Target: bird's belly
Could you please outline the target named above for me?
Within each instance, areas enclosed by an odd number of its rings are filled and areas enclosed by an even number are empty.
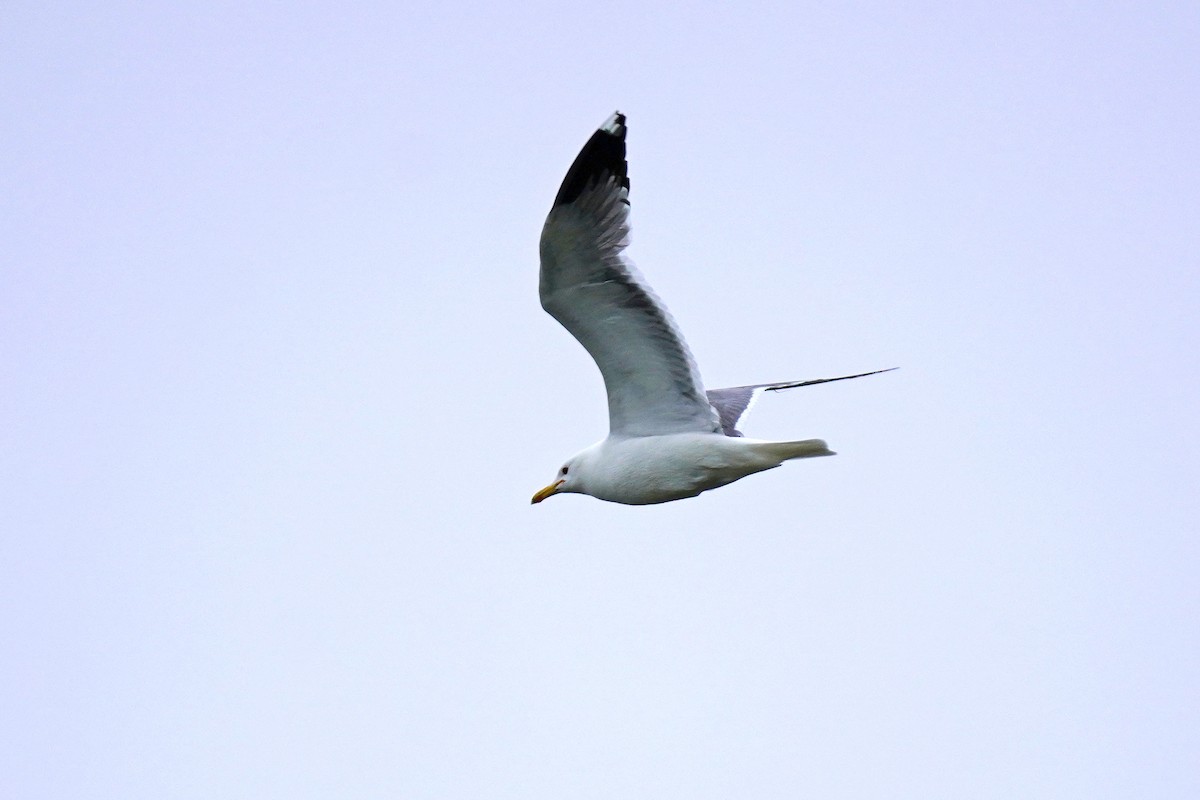
[[[765,460],[744,446],[744,440],[715,435],[680,434],[627,441],[612,449],[613,467],[599,484],[590,488],[590,493],[605,500],[634,505],[653,504],[693,497],[705,491],[726,485],[750,474],[777,466],[777,461]]]

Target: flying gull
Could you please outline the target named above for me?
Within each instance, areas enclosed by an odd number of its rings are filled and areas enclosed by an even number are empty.
[[[625,116],[617,111],[591,136],[568,171],[546,220],[540,242],[540,297],[542,306],[584,346],[601,371],[607,392],[610,429],[608,437],[572,457],[560,468],[553,482],[533,495],[533,504],[560,493],[581,493],[612,502],[635,505],[660,503],[691,497],[794,459],[835,455],[821,439],[779,442],[745,438],[736,426],[759,393],[878,374],[884,370],[832,378],[743,386],[705,391],[695,361],[666,308],[622,253],[628,242],[629,184],[627,173]]]

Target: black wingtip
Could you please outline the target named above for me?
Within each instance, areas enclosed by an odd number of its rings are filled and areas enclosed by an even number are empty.
[[[617,176],[627,191],[630,187],[627,170],[625,137],[627,132],[625,115],[617,111],[595,132],[581,150],[568,171],[554,201],[555,206],[570,204],[591,185],[605,175]]]
[[[869,372],[830,378],[815,379],[806,381],[792,382],[762,386],[767,391],[778,391],[831,382],[846,380],[875,375],[897,370],[900,367],[894,367]]]

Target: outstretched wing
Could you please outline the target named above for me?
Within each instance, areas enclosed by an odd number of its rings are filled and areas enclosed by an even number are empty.
[[[718,413],[722,430],[727,436],[739,437],[743,435],[737,428],[738,422],[747,412],[759,395],[765,391],[776,391],[867,376],[894,370],[895,368],[832,378],[814,379],[804,381],[754,385],[708,390],[707,399]]]
[[[540,245],[540,297],[543,308],[580,341],[599,367],[607,390],[611,435],[640,436],[692,431],[719,432],[722,426],[704,391],[697,366],[670,314],[622,253],[628,242],[629,185],[625,155],[626,118],[618,112],[593,134],[568,171],[544,225]]]

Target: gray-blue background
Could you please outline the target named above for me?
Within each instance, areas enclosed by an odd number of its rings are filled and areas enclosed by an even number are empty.
[[[1200,541],[1197,537],[1197,300],[1200,281],[1200,8],[1192,3],[445,3],[8,3],[0,25],[0,795],[15,798],[1194,798],[1200,795]],[[824,376],[901,365],[899,373],[763,398],[744,429],[764,438],[826,437],[838,458],[791,464],[691,501],[631,509],[572,495],[528,506],[565,458],[605,434],[604,393],[592,362],[537,305],[537,236],[559,180],[585,138],[617,107],[629,115],[634,241],[629,252],[679,319],[710,386]]]

